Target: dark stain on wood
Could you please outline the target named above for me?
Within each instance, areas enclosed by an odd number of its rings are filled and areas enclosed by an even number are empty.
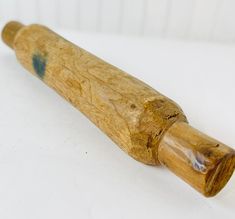
[[[43,79],[44,75],[45,75],[46,65],[47,61],[45,57],[38,53],[37,53],[33,55],[32,60],[32,64],[34,69],[36,73],[39,77],[39,78]]]

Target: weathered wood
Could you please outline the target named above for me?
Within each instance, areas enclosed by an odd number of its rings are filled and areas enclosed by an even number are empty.
[[[15,22],[10,22],[5,27],[2,33],[2,37],[6,44],[15,50],[18,59],[24,67],[39,78],[82,112],[126,152],[137,160],[150,165],[164,164],[200,192],[207,196],[212,196],[219,192],[230,178],[235,167],[234,150],[200,133],[188,125],[184,114],[178,105],[143,82],[133,77],[64,39],[52,31],[45,27],[37,24],[25,26]]]
[[[234,170],[235,161],[234,150],[220,142],[204,134],[183,122],[177,122],[171,126],[160,142],[158,152],[158,158],[160,162],[200,192],[209,197],[218,193],[225,185],[231,176]]]

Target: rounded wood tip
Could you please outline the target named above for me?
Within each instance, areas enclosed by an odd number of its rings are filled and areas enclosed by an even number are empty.
[[[185,181],[205,196],[210,197],[214,196],[223,189],[229,180],[233,173],[235,168],[235,151],[231,148],[216,140],[206,135],[195,129],[186,123],[182,122],[176,122],[165,134],[159,145],[158,156],[160,163],[166,166],[174,173]]]
[[[2,39],[6,45],[7,45],[11,48],[14,49],[14,43],[15,37],[17,33],[24,25],[18,22],[14,21],[11,21],[7,23],[4,27],[2,31]]]

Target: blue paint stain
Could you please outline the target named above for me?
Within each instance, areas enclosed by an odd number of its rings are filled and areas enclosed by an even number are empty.
[[[32,63],[35,71],[40,78],[43,79],[43,78],[45,74],[46,67],[46,63],[47,61],[45,57],[37,53],[38,54],[34,54],[32,58]]]

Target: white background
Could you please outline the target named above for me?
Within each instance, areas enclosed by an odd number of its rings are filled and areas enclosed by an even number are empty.
[[[25,23],[38,22],[51,26],[77,29],[83,31],[98,32],[152,36],[166,37],[188,39],[211,40],[226,41],[230,42],[235,40],[235,0],[0,0],[0,22],[5,22],[11,19],[15,19],[20,20]]]
[[[0,177],[0,219],[59,219],[70,218],[94,219],[167,218],[212,218],[235,218],[235,175],[226,187],[217,197],[206,199],[164,168],[147,166],[134,160],[121,151],[117,146],[78,111],[21,67],[15,58],[14,53],[0,42]],[[131,12],[136,19],[132,20],[125,19],[122,27],[123,35],[115,35],[116,30],[107,16],[103,22],[109,22],[102,33],[98,33],[92,21],[87,19],[83,27],[81,20],[72,24],[70,13],[55,16],[50,10],[55,7],[43,7],[38,18],[53,26],[55,30],[68,39],[139,78],[173,99],[181,105],[187,115],[191,125],[216,138],[234,148],[235,113],[235,48],[234,44],[168,39],[162,39],[161,32],[150,28],[154,22],[147,24],[150,38],[136,31],[140,27],[135,12],[138,8],[137,4],[132,10],[122,9],[128,18]],[[205,25],[209,23],[211,14],[206,12],[215,1],[204,0],[205,10],[197,9],[204,13],[204,19],[195,19],[197,24],[192,34],[186,36],[192,39],[210,39]],[[216,24],[227,21],[224,31],[220,32],[220,40],[233,40],[233,26],[229,26],[232,22],[232,14],[220,14],[225,18]],[[167,33],[171,36],[182,37],[181,27],[185,26],[184,19],[179,19],[183,14],[176,10],[174,16],[179,17],[178,26],[167,25]],[[9,1],[1,1],[1,18],[5,22],[14,10]],[[18,15],[25,23],[33,21],[35,14],[26,10],[21,3],[17,11]],[[94,15],[96,10],[92,11],[84,11],[80,16]],[[53,5],[51,1],[41,1],[40,4]],[[120,1],[106,1],[111,3],[109,8]],[[76,15],[76,8],[70,7],[71,11]],[[33,8],[33,1],[25,1]],[[157,15],[152,12],[150,21]],[[147,1],[156,4],[163,1]],[[58,27],[71,28],[71,30],[58,28]],[[178,2],[192,2],[178,0]],[[231,1],[231,12],[233,1]]]

